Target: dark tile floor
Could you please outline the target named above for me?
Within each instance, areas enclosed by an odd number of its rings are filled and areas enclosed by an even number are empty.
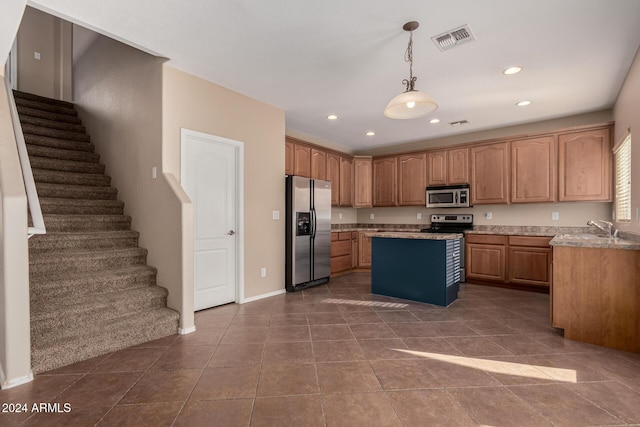
[[[38,375],[32,383],[0,392],[0,403],[53,403],[70,404],[71,413],[0,413],[0,425],[87,426],[341,426],[442,426],[613,425],[640,424],[640,355],[565,340],[549,325],[549,295],[464,284],[458,301],[446,308],[370,295],[370,274],[360,273],[340,277],[323,286],[241,305],[229,305],[196,313],[197,333],[170,337]]]

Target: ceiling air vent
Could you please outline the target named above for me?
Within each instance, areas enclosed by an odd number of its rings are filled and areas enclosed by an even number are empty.
[[[476,40],[475,36],[468,25],[464,25],[464,26],[451,30],[431,38],[432,40],[441,51],[447,50],[469,41]]]
[[[466,125],[470,124],[470,121],[469,121],[465,119],[465,120],[456,121],[448,123],[452,126],[455,127]]]

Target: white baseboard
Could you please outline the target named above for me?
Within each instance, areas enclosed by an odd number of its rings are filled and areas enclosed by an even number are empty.
[[[193,333],[197,330],[196,329],[195,325],[187,328],[178,328],[178,334],[183,335]]]
[[[259,295],[241,300],[239,303],[242,304],[247,303],[274,296],[280,295],[286,293],[286,289],[280,289],[282,290],[275,291],[268,293]]]
[[[3,390],[15,387],[24,384],[31,382],[34,378],[32,371],[29,375],[8,380],[3,381],[0,388]]]

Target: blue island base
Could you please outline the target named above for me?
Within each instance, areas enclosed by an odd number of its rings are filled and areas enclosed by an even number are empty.
[[[460,284],[459,265],[460,244],[458,240],[438,240],[374,237],[372,239],[372,278],[371,293],[376,294],[432,304],[446,307],[457,299]]]

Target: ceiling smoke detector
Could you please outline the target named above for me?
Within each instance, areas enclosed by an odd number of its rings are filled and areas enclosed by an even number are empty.
[[[431,37],[432,40],[437,47],[442,51],[448,50],[466,42],[476,40],[475,36],[468,25],[465,25],[435,36]]]

